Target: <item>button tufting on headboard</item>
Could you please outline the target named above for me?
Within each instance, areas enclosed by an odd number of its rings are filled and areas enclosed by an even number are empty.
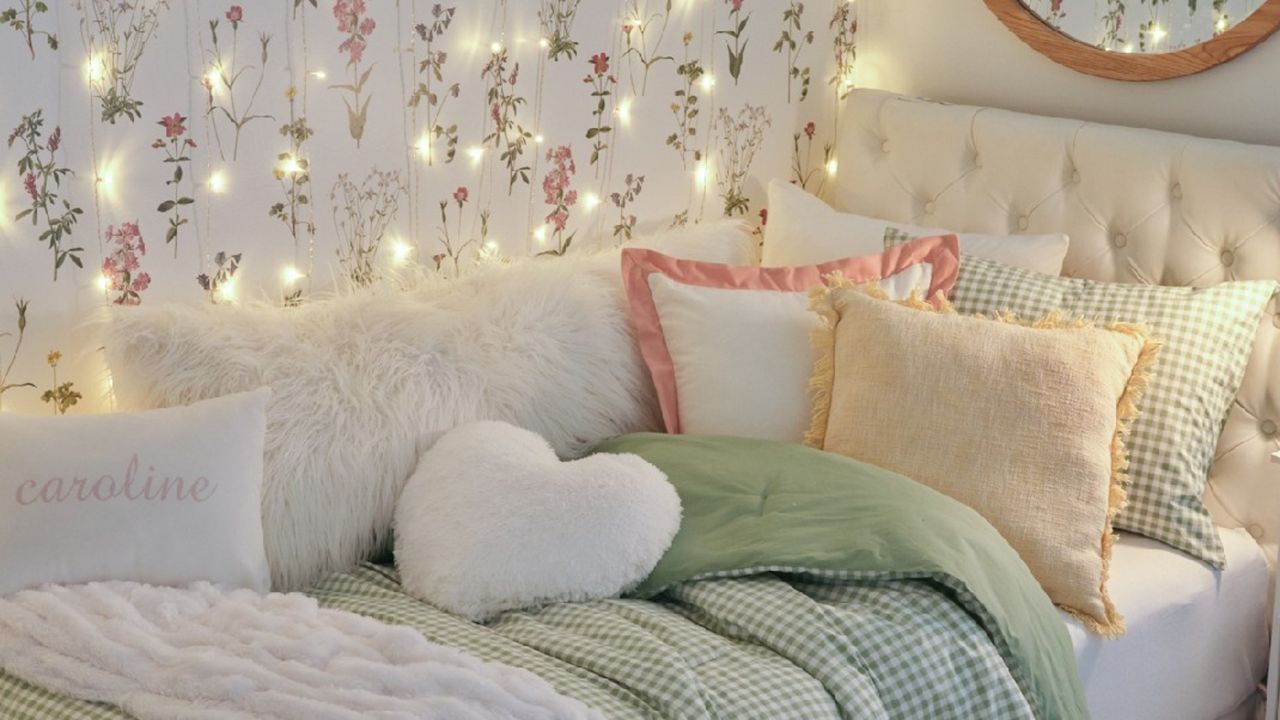
[[[1239,144],[1166,133],[917,100],[871,90],[856,90],[848,101],[839,143],[838,162],[842,170],[831,199],[838,207],[863,214],[966,232],[1066,232],[1072,240],[1063,275],[1115,282],[1205,286],[1232,279],[1280,278],[1280,148]],[[1244,528],[1273,550],[1280,533],[1280,465],[1268,461],[1280,444],[1280,304],[1273,297],[1238,397],[1226,421],[1205,500],[1221,525]]]

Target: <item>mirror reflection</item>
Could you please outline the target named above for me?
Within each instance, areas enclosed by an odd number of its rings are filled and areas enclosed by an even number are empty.
[[[1023,4],[1046,23],[1074,39],[1109,51],[1139,53],[1162,53],[1178,51],[1204,42],[1222,34],[1249,16],[1265,0],[1022,0]]]

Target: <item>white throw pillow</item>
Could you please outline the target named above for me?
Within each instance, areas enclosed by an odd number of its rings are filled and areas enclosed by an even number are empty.
[[[269,572],[264,549],[261,514],[264,439],[269,391],[265,388],[179,407],[135,413],[56,417],[0,416],[0,595],[48,583],[67,584],[114,580],[173,586],[201,580],[264,592],[269,588]]]
[[[881,252],[886,246],[886,234],[893,230],[902,239],[951,234],[950,230],[916,226],[837,211],[818,198],[795,185],[774,178],[768,186],[768,215],[763,250],[763,264],[767,266],[786,266],[819,263],[843,257]],[[1009,265],[1051,275],[1060,275],[1070,240],[1065,234],[1022,235],[997,235],[957,233],[961,253],[993,260]]]
[[[104,342],[118,400],[128,408],[164,407],[268,385],[275,393],[269,412],[262,521],[275,590],[302,590],[331,571],[349,568],[386,547],[396,499],[423,451],[454,426],[476,420],[502,420],[535,430],[563,455],[575,454],[614,434],[660,429],[658,401],[634,338],[619,270],[619,249],[590,254],[535,258],[482,270],[456,282],[432,284],[414,293],[364,294],[304,303],[300,307],[144,305],[114,313]],[[638,244],[725,263],[750,263],[751,239],[741,223],[729,221],[694,225],[638,239]]]
[[[809,291],[834,271],[855,282],[876,282],[893,297],[905,298],[915,290],[929,297],[950,291],[960,262],[954,235],[916,240],[877,254],[810,266],[777,268],[731,266],[677,259],[649,250],[625,249],[622,266],[641,352],[653,378],[667,432],[751,437],[786,442],[800,442],[811,421],[811,403],[807,389],[815,358],[808,335],[822,326],[817,316],[809,310]]]
[[[538,434],[499,422],[477,422],[454,429],[424,455],[400,497],[395,520],[395,553],[403,587],[408,593],[448,611],[475,620],[485,620],[500,612],[555,602],[576,602],[615,596],[638,584],[650,573],[670,545],[681,523],[681,499],[661,471],[635,454],[599,454],[564,463]]]

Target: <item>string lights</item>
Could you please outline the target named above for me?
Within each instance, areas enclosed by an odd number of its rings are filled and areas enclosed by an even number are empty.
[[[287,153],[282,156],[278,169],[283,175],[294,175],[302,171],[302,167],[297,157],[291,154]]]
[[[215,292],[216,298],[219,303],[234,303],[237,298],[238,283],[239,279],[238,276],[232,276],[219,283]]]
[[[281,278],[285,287],[290,287],[299,281],[305,278],[305,274],[293,265],[286,265],[281,271]]]
[[[105,61],[103,57],[100,53],[95,53],[89,59],[86,64],[86,77],[91,86],[97,86],[102,84],[106,78],[106,74],[107,70]]]
[[[207,181],[207,186],[210,192],[217,194],[222,194],[226,192],[227,186],[227,180],[225,172],[218,170],[211,173]]]
[[[391,261],[393,266],[401,266],[407,263],[410,259],[414,250],[409,244],[402,240],[396,239],[391,246]]]

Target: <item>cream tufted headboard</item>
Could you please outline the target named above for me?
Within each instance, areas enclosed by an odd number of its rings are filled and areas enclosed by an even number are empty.
[[[1235,279],[1280,279],[1280,149],[973,107],[947,105],[858,89],[849,100],[839,142],[840,179],[830,199],[843,210],[904,222],[971,232],[1004,233],[1068,233],[1071,242],[1063,274],[1111,282],[1204,286]],[[1280,305],[1273,296],[1242,388],[1223,431],[1205,500],[1220,525],[1245,528],[1268,549],[1272,561],[1280,535],[1280,466],[1268,460],[1280,446]]]

